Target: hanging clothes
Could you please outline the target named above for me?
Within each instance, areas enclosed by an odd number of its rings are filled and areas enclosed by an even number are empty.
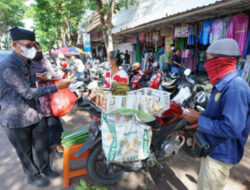
[[[139,41],[137,41],[136,48],[136,62],[140,62],[141,61],[141,57],[140,46]]]
[[[250,86],[250,55],[248,55],[246,59],[246,60],[243,70],[242,74],[242,78],[247,81]]]
[[[245,45],[246,40],[247,36],[248,28],[249,18],[247,14],[238,14],[233,16],[229,27],[227,37],[230,38],[235,39],[238,43],[240,50],[241,56],[243,56]]]
[[[168,50],[170,51],[167,51],[166,58],[166,62],[170,64],[171,66],[172,62],[172,58],[173,54],[172,50]]]
[[[167,36],[165,39],[165,50],[168,51],[171,49],[171,45],[173,44],[173,36]]]
[[[181,37],[182,31],[181,27],[175,27],[174,37],[175,36],[177,38]]]
[[[139,39],[141,43],[145,41],[145,34],[144,33],[140,33],[139,35]]]
[[[195,61],[194,56],[195,58],[195,53],[194,55],[195,51],[192,49],[186,49],[182,51],[182,54],[181,59],[183,64],[185,68],[189,68],[192,72],[196,72],[196,68]]]
[[[220,39],[222,39],[222,36],[223,22],[222,20],[216,20],[212,23],[210,33],[210,44],[211,44]]]
[[[205,58],[206,54],[205,51],[201,51],[199,54],[198,68],[198,72],[201,73],[205,73],[206,72],[205,67]]]
[[[177,38],[177,47],[181,50],[183,50],[185,46],[185,38]]]
[[[197,26],[193,24],[191,24],[190,26],[189,24],[188,36],[187,45],[196,45],[197,43]]]
[[[210,36],[211,24],[212,24],[214,20],[212,19],[208,20],[207,20],[203,22],[201,31],[200,32],[199,38],[200,44],[205,45],[209,45],[210,41],[209,42]]]
[[[248,33],[246,42],[244,52],[244,58],[246,58],[248,54],[249,56],[250,54],[250,30],[248,30]]]
[[[223,39],[227,37],[228,31],[228,30],[232,17],[230,16],[226,17],[223,19],[223,24],[221,34],[221,39]]]
[[[179,37],[188,37],[189,31],[189,25],[188,24],[185,24],[181,25],[181,36]]]

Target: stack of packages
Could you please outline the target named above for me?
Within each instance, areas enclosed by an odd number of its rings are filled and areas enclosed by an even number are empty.
[[[100,107],[103,111],[107,111],[107,109],[110,109],[107,106],[109,103],[107,99],[107,97],[111,95],[114,96],[125,96],[128,94],[126,93],[130,91],[129,85],[125,83],[113,83],[111,87],[111,93],[107,91],[106,91],[102,88],[97,89],[96,92],[96,96],[94,100],[95,104]]]
[[[130,91],[129,85],[125,83],[113,83],[111,87],[111,89],[112,95],[116,95],[125,96],[128,94],[126,93]]]
[[[62,138],[62,146],[66,148],[67,147],[71,146],[75,144],[79,144],[85,142],[89,135],[88,131],[89,127],[90,126],[84,126],[76,129],[70,130],[68,130],[63,132],[62,135],[61,140]]]
[[[106,95],[108,95],[108,92],[107,91],[103,91],[105,90],[101,87],[100,89],[96,89],[96,95],[94,99],[93,100],[97,106],[99,106],[102,110],[106,110]]]

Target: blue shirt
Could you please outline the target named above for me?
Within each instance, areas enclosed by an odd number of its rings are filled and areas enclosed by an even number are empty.
[[[208,19],[210,20],[207,20],[203,22],[201,31],[199,37],[200,44],[204,45],[208,45],[210,42],[210,34],[211,26],[214,20],[212,19]]]
[[[181,57],[177,56],[179,55],[174,54],[172,57],[172,67],[176,67],[179,68],[180,66],[175,64],[174,62],[181,63]]]
[[[7,58],[0,62],[0,126],[4,127],[13,128],[23,128],[35,124],[39,122],[42,116],[40,110],[40,105],[37,97],[48,95],[58,91],[55,85],[48,86],[39,88],[36,88],[35,80],[36,78],[34,70],[32,65],[30,61],[26,62],[16,53],[12,52]]]
[[[214,88],[209,102],[203,115],[199,118],[198,125],[198,130],[204,133],[212,145],[219,141],[221,139],[225,140],[215,147],[215,149],[208,155],[217,160],[231,164],[236,164],[242,159],[244,151],[244,147],[249,135],[250,127],[250,113],[249,109],[250,103],[250,90],[248,84],[239,76],[238,71],[233,71],[225,76],[216,83]]]

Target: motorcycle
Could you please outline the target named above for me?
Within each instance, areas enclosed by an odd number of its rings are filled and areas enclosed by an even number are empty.
[[[152,64],[152,69],[153,73],[152,76],[147,83],[149,88],[158,89],[161,83],[163,77],[163,73],[159,71],[159,64],[160,63],[156,62]]]
[[[174,86],[174,88],[167,88],[172,90],[171,99],[173,101],[186,107],[194,109],[200,112],[204,112],[205,108],[208,103],[210,98],[210,94],[209,91],[211,91],[211,87],[205,85],[203,81],[200,80],[200,79],[193,76],[191,77],[184,77],[189,73],[186,73],[178,78],[173,80],[171,87],[174,83],[178,85],[179,86]],[[193,157],[197,157],[197,155],[193,148],[194,139],[194,135],[197,130],[198,126],[197,122],[196,124],[189,125],[183,130],[182,134],[185,138],[186,140],[182,148],[186,154]]]
[[[129,82],[130,88],[131,90],[135,90],[145,87],[147,87],[148,84],[147,83],[149,77],[143,70],[139,69],[136,70],[134,69],[130,71],[129,74],[128,73],[130,84]]]
[[[129,81],[129,85],[131,90],[135,90],[149,86],[148,85],[148,83],[147,83],[151,75],[150,75],[146,72],[144,72],[141,68],[141,64],[137,62],[135,63],[133,63],[133,64],[130,68],[128,72]]]
[[[90,149],[90,152],[87,161],[87,168],[89,176],[94,179],[96,183],[103,184],[113,184],[119,182],[122,178],[125,172],[129,172],[142,170],[148,170],[153,167],[167,160],[179,152],[179,151],[185,143],[185,137],[183,134],[187,124],[187,122],[182,116],[184,108],[179,104],[171,101],[170,108],[157,117],[154,121],[145,124],[152,127],[152,140],[150,150],[150,155],[147,159],[143,160],[136,161],[118,162],[108,162],[106,158],[102,149],[101,128],[100,120],[101,118],[101,109],[91,102],[85,98],[85,105],[84,109],[91,114],[92,120],[89,130],[89,137],[83,145],[76,154],[77,157],[83,154]],[[185,102],[187,103],[191,101],[192,94],[190,90],[190,96],[186,96]],[[183,90],[185,91],[179,90],[186,93],[186,87],[183,83]]]
[[[85,106],[85,110],[89,112],[95,120],[90,124],[89,133],[89,137],[87,140],[76,154],[77,157],[83,154],[88,150],[90,151],[87,161],[87,168],[89,176],[94,179],[95,182],[101,184],[113,184],[119,182],[122,178],[125,172],[129,172],[142,170],[142,169],[146,170],[157,165],[158,164],[165,161],[170,157],[178,152],[185,142],[185,138],[182,136],[180,131],[184,128],[187,122],[181,116],[182,111],[180,106],[174,105],[173,104],[168,112],[174,116],[165,118],[164,117],[164,121],[168,123],[167,125],[163,124],[157,119],[154,121],[146,124],[152,127],[153,133],[151,145],[151,154],[147,159],[139,161],[131,162],[133,161],[125,162],[109,162],[107,161],[103,152],[102,147],[101,131],[100,127],[101,110],[96,106],[93,103],[89,102],[89,106]],[[180,117],[176,117],[177,114]]]

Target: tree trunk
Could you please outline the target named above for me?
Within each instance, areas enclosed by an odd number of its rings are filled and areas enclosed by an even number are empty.
[[[107,54],[107,56],[109,52],[113,51],[113,42],[112,33],[112,29],[108,29],[110,30],[103,30],[103,34],[104,42]]]
[[[99,9],[98,14],[99,12],[100,19],[102,26],[102,27],[104,42],[107,54],[108,55],[110,51],[113,51],[113,46],[112,29],[113,25],[112,24],[112,18],[115,4],[115,0],[111,0],[109,3],[109,10],[106,16],[108,17],[105,20],[105,15],[102,10],[103,8],[103,1],[101,0],[97,0],[97,5]]]

